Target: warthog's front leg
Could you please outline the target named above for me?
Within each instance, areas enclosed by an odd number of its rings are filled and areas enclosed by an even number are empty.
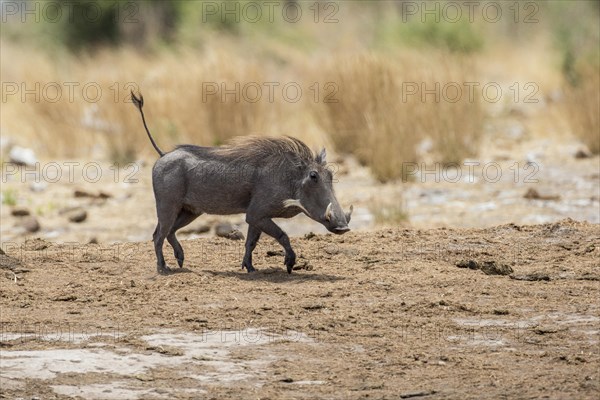
[[[291,246],[288,235],[269,218],[261,218],[263,219],[247,221],[251,226],[253,225],[265,233],[277,240],[280,245],[285,249],[285,255],[284,264],[286,265],[288,273],[291,273],[296,261],[296,255]]]
[[[245,253],[244,258],[242,264],[242,269],[246,268],[247,272],[251,272],[255,271],[252,262],[252,253],[255,248],[257,244],[261,234],[261,230],[253,225],[249,225],[247,237],[245,247]]]

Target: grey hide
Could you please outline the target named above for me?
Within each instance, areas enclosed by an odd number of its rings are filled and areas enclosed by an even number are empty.
[[[331,233],[342,234],[348,231],[352,207],[348,213],[343,212],[334,194],[331,171],[326,168],[326,153],[324,148],[317,156],[300,140],[290,137],[276,138],[254,137],[240,137],[223,147],[203,147],[191,145],[182,145],[167,153],[162,152],[155,143],[147,127],[143,111],[143,96],[136,97],[132,92],[132,101],[140,111],[145,129],[152,144],[160,156],[152,169],[152,179],[157,211],[158,223],[153,235],[158,272],[164,274],[170,271],[165,262],[162,249],[165,237],[173,248],[175,257],[182,268],[184,260],[184,252],[176,237],[176,231],[190,223],[203,213],[221,215],[244,213],[249,226],[242,265],[249,272],[255,271],[252,262],[252,254],[262,232],[276,239],[285,251],[284,264],[290,274],[296,261],[296,257],[287,234],[273,222],[272,218],[290,218],[302,212],[314,220],[324,225]]]

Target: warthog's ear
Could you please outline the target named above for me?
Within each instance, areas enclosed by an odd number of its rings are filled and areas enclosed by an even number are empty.
[[[326,150],[324,147],[316,157],[315,160],[318,164],[324,165],[326,164]]]

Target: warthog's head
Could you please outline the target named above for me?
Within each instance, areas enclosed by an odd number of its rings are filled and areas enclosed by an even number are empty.
[[[342,234],[349,231],[348,224],[350,221],[353,208],[351,205],[348,212],[344,213],[337,200],[334,191],[332,183],[333,177],[332,172],[326,166],[326,152],[324,148],[315,158],[314,162],[304,167],[304,175],[301,179],[297,193],[297,199],[289,199],[284,202],[285,207],[297,207],[303,210],[306,215],[325,226],[331,232],[338,234]]]

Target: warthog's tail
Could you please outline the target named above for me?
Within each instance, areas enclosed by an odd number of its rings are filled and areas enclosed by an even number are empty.
[[[160,156],[162,157],[164,154],[155,142],[147,126],[144,115],[143,110],[144,101],[143,96],[139,93],[139,99],[131,90],[131,97],[132,101],[137,108],[140,112],[144,126],[151,143]]]

